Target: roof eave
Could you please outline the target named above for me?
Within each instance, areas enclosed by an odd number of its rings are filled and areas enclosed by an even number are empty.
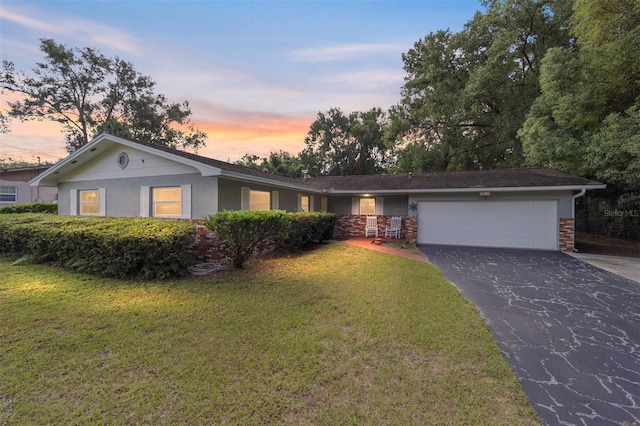
[[[562,191],[605,189],[607,184],[590,184],[586,185],[572,185],[550,186],[503,187],[478,187],[456,188],[420,189],[404,189],[356,190],[342,190],[328,189],[326,192],[333,195],[360,195],[364,194],[379,195],[423,194],[426,193],[462,193],[485,192],[539,192]]]
[[[266,177],[257,176],[230,171],[226,170],[222,170],[221,176],[231,179],[246,181],[267,185],[272,186],[276,186],[284,188],[291,189],[314,193],[323,193],[327,192],[321,188],[313,187],[307,185],[299,184],[292,182],[284,182]]]

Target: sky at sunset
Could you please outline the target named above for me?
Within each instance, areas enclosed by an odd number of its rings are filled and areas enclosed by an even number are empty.
[[[50,38],[69,47],[93,47],[107,56],[117,56],[133,64],[136,70],[156,80],[156,93],[162,93],[172,102],[189,101],[194,125],[208,134],[207,146],[197,153],[217,159],[235,161],[247,153],[263,156],[282,150],[295,155],[304,148],[304,139],[318,112],[337,106],[346,113],[380,107],[385,110],[399,101],[403,81],[402,54],[430,32],[448,28],[456,32],[482,8],[479,0],[428,0],[274,1],[270,0],[120,1],[1,0],[0,5],[0,58],[13,62],[18,70],[27,71],[44,58],[39,49],[39,39]],[[66,156],[64,136],[59,125],[49,122],[24,122],[12,120],[9,134],[0,134],[0,157],[34,161],[55,161]],[[11,94],[4,94],[0,106],[4,109]]]

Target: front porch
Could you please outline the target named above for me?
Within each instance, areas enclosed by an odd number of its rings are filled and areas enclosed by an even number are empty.
[[[366,219],[368,215],[336,215],[336,222],[333,234],[334,238],[350,238],[365,237]],[[388,239],[390,240],[401,241],[403,240],[410,244],[417,244],[417,216],[402,216],[400,239]],[[378,233],[378,237],[384,237],[386,227],[390,225],[392,215],[377,215]]]

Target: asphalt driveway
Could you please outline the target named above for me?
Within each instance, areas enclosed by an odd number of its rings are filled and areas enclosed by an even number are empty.
[[[427,245],[418,247],[484,316],[499,346],[510,363],[540,417],[549,425],[603,425],[640,424],[640,284],[615,275],[560,252]]]

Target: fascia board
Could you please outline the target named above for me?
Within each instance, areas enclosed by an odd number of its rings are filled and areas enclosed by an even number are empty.
[[[101,135],[92,140],[90,143],[76,150],[67,157],[60,161],[50,168],[33,179],[29,183],[30,186],[46,186],[53,187],[57,186],[58,179],[48,179],[69,166],[74,162],[80,162],[81,158],[86,152],[90,151],[104,139],[106,135],[102,134]]]
[[[322,189],[314,187],[281,181],[235,172],[223,170],[221,176],[224,177],[235,180],[257,183],[270,186],[275,186],[295,190],[316,193],[325,193],[326,191]]]
[[[485,192],[545,192],[558,191],[603,189],[607,188],[605,184],[600,184],[596,185],[575,185],[553,186],[512,187],[484,187],[462,188],[417,189],[377,190],[343,190],[327,189],[326,192],[333,195],[346,195],[369,194],[376,195],[380,194],[393,195],[411,194],[440,193],[462,193]]]

